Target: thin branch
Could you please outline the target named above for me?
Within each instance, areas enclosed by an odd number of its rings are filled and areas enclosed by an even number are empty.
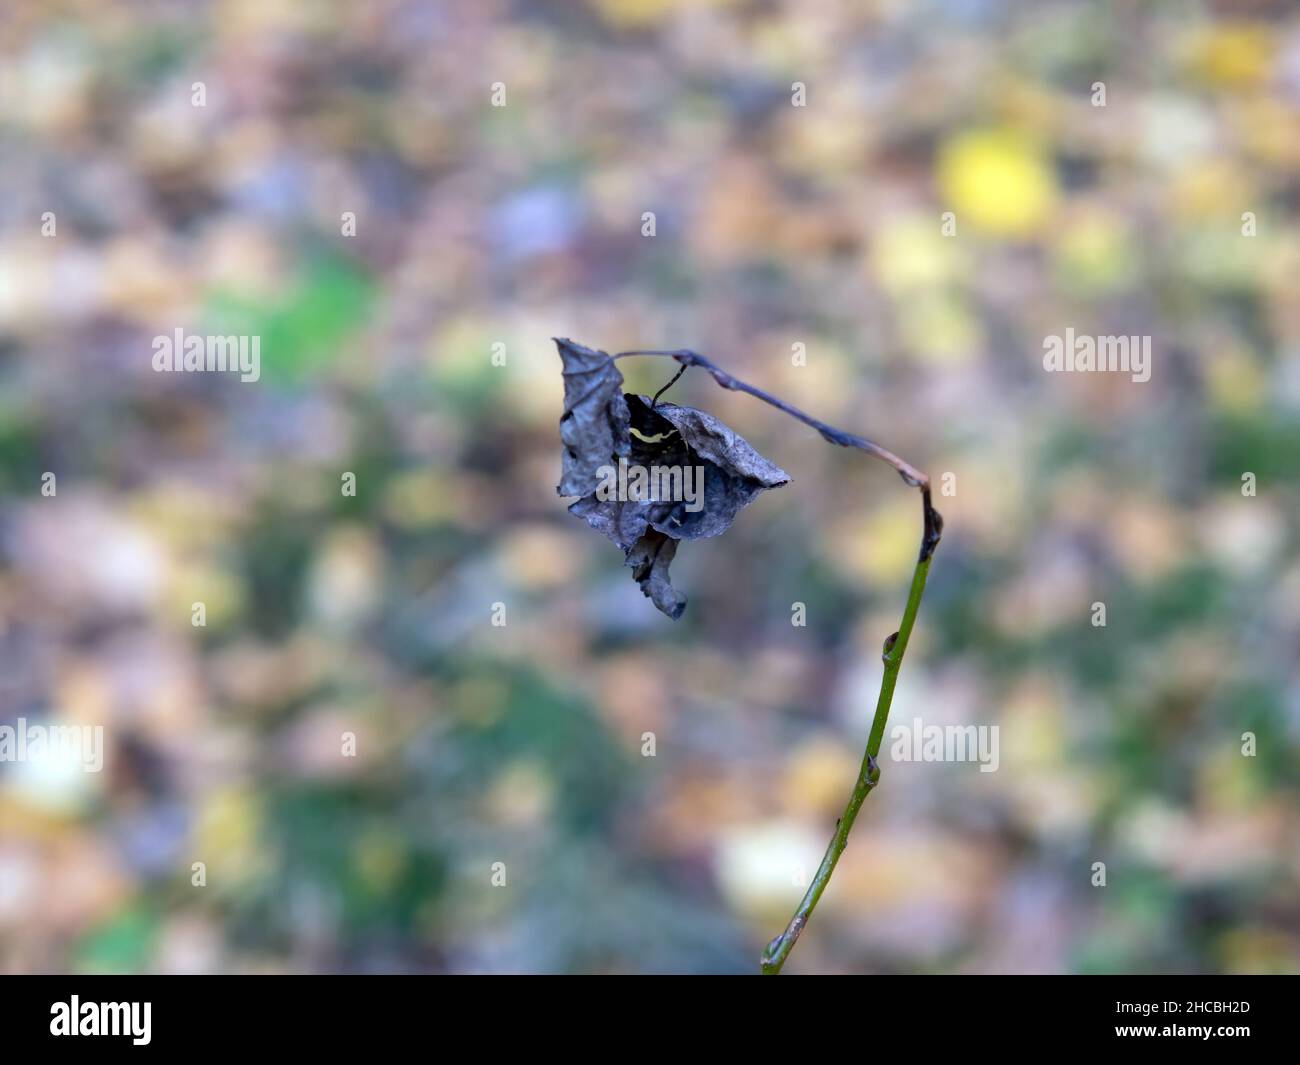
[[[682,365],[671,379],[661,388],[656,392],[652,399],[651,406],[652,410],[657,405],[659,398],[681,378],[685,372],[689,369],[689,365]]]
[[[779,973],[822,895],[841,855],[847,846],[849,835],[863,802],[879,780],[880,770],[876,760],[882,743],[899,670],[919,607],[932,559],[926,558],[918,561],[899,631],[886,640],[883,656],[885,667],[873,723],[860,771],[847,804],[812,882],[784,931],[769,943],[762,957],[761,966],[764,975],[775,975]]]
[[[896,455],[872,441],[821,422],[780,399],[727,373],[699,354],[688,349],[672,351],[640,350],[617,353],[613,358],[644,355],[673,357],[683,368],[655,397],[655,401],[690,366],[702,367],[722,387],[752,395],[817,430],[829,443],[860,449],[892,466],[909,486],[918,488],[922,497],[923,523],[920,551],[899,629],[885,641],[883,652],[884,671],[878,701],[860,771],[847,804],[813,880],[785,930],[768,944],[760,962],[763,975],[778,974],[806,925],[829,882],[863,802],[879,781],[880,771],[877,759],[884,735],[899,671],[921,603],[933,553],[942,535],[943,517],[932,507],[929,477]]]

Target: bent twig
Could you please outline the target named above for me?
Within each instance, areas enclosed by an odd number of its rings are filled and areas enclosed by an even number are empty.
[[[892,466],[909,486],[919,489],[922,498],[923,522],[920,550],[899,629],[885,641],[883,652],[884,672],[872,726],[858,777],[846,806],[814,878],[784,931],[769,943],[760,961],[763,975],[778,974],[814,911],[848,842],[848,838],[862,804],[879,779],[880,772],[877,758],[883,739],[899,671],[917,615],[927,579],[932,555],[940,540],[943,527],[942,515],[932,507],[929,477],[896,455],[868,439],[826,424],[765,391],[736,378],[692,350],[682,349],[673,351],[655,350],[625,351],[612,356],[616,359],[629,356],[671,356],[683,367],[656,396],[655,400],[692,365],[706,370],[720,387],[750,394],[817,430],[829,443],[856,448]]]

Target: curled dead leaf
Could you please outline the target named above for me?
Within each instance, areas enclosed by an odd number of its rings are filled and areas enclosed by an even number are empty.
[[[565,382],[564,412],[560,424],[564,448],[559,495],[581,497],[568,508],[622,548],[644,594],[668,617],[679,618],[687,600],[671,586],[668,571],[679,541],[718,536],[729,528],[739,511],[763,491],[788,483],[788,474],[761,456],[746,440],[705,410],[671,404],[655,404],[647,397],[622,393],[623,378],[609,354],[557,338]],[[629,491],[632,470],[651,471],[637,490]],[[656,478],[652,471],[670,471]]]

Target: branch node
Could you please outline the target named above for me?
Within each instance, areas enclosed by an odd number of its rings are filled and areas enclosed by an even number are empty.
[[[890,653],[893,649],[900,633],[896,631],[889,636],[884,641],[882,652],[882,660],[885,665],[888,665],[890,660]]]

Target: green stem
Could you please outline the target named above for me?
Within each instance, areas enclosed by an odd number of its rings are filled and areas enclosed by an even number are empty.
[[[919,608],[927,578],[932,555],[926,555],[918,560],[899,630],[886,644],[883,656],[884,671],[873,723],[859,774],[847,804],[812,882],[783,933],[770,942],[762,957],[762,974],[775,975],[779,973],[818,903],[848,842],[848,838],[862,804],[879,779],[880,771],[876,760],[882,744],[898,675]]]
[[[636,350],[614,354],[613,359],[631,356],[673,357],[683,368],[655,397],[655,401],[690,366],[702,367],[723,388],[752,395],[817,430],[831,444],[858,449],[890,465],[909,486],[920,490],[923,520],[920,553],[899,631],[886,641],[883,657],[885,667],[879,698],[867,747],[855,787],[813,881],[785,931],[768,945],[761,960],[764,975],[778,974],[825,889],[843,850],[861,805],[880,777],[876,759],[882,742],[900,665],[918,612],[933,553],[942,536],[943,518],[932,506],[929,477],[897,455],[870,440],[822,422],[773,395],[729,374],[705,357],[689,349],[672,350]]]

